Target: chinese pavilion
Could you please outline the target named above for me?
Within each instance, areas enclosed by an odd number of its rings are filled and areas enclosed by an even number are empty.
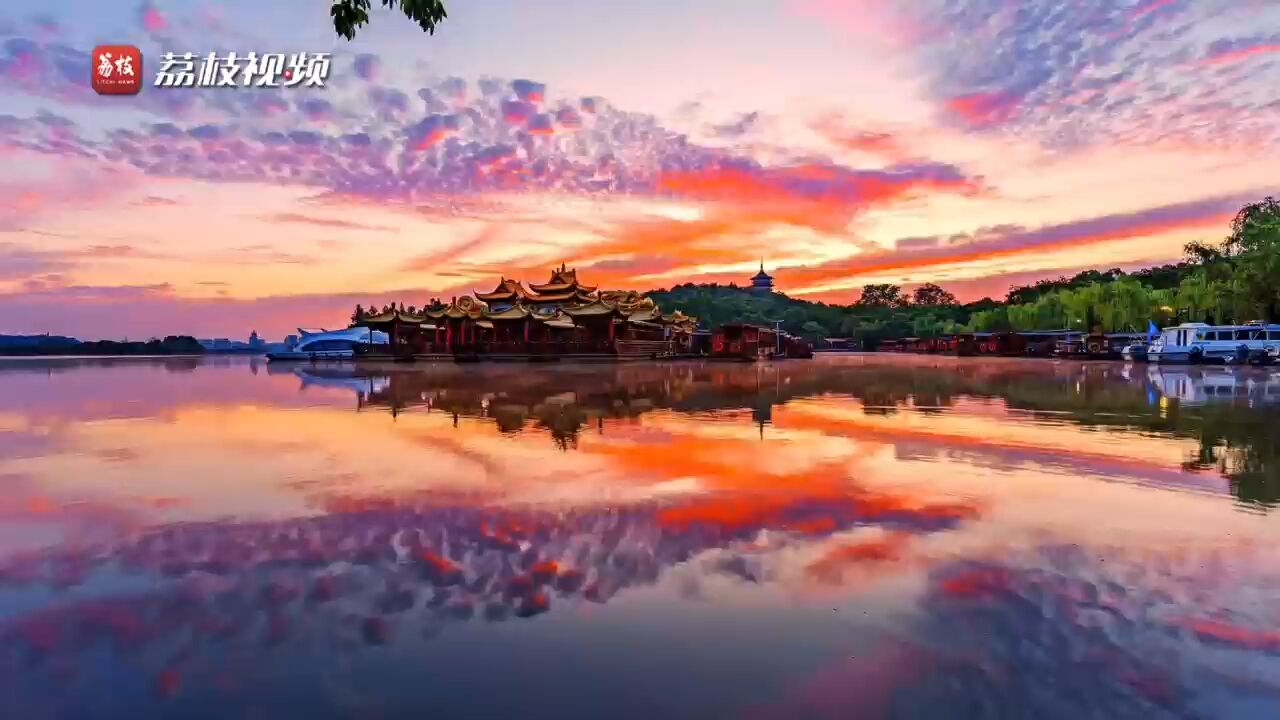
[[[603,291],[578,281],[576,270],[560,266],[544,284],[526,284],[502,277],[494,290],[451,299],[447,304],[437,300],[423,309],[388,306],[379,311],[358,308],[351,325],[388,332],[392,354],[398,358],[451,356],[458,359],[535,359],[565,357],[662,357],[689,351],[697,320],[678,311],[664,315],[651,299],[631,291]]]

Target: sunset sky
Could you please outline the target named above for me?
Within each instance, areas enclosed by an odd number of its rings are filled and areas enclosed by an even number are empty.
[[[1137,267],[1177,259],[1186,240],[1219,240],[1239,206],[1280,190],[1280,1],[1251,0],[451,0],[448,19],[433,37],[399,15],[380,10],[351,44],[334,36],[326,0],[137,3],[51,0],[0,8],[0,333],[54,332],[89,338],[179,333],[243,337],[253,328],[272,340],[298,327],[341,326],[355,303],[414,303],[492,288],[501,275],[540,282],[563,261],[594,285],[645,290],[687,282],[746,282],[762,258],[783,292],[808,299],[848,303],[867,282],[940,283],[964,299],[1003,295],[1010,285],[1093,267]],[[333,70],[324,89],[158,88],[149,85],[165,52],[333,52]],[[91,47],[124,42],[143,48],[145,86],[138,96],[99,97],[89,88]]]

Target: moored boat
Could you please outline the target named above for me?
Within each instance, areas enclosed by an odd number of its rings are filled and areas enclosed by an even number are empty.
[[[1148,360],[1148,355],[1149,345],[1146,341],[1136,340],[1124,346],[1121,351],[1121,355],[1124,360],[1132,362],[1144,362]]]
[[[1166,363],[1224,362],[1246,360],[1256,354],[1260,357],[1270,357],[1273,348],[1280,347],[1280,325],[1253,322],[1240,325],[1210,325],[1203,323],[1186,323],[1164,329],[1151,345],[1148,351],[1148,358],[1151,362]]]
[[[731,323],[720,326],[713,331],[711,358],[753,361],[771,358],[777,353],[779,342],[778,332],[771,328],[744,323]]]

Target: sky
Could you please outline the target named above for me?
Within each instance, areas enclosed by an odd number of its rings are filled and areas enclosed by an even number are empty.
[[[355,303],[415,305],[491,288],[504,276],[540,283],[562,261],[602,288],[648,290],[688,282],[746,283],[762,261],[782,292],[804,299],[847,303],[868,283],[941,284],[965,300],[1003,296],[1010,286],[1096,267],[1130,269],[1177,260],[1187,240],[1218,241],[1241,205],[1280,191],[1280,0],[454,0],[435,36],[381,7],[351,43],[334,34],[327,0],[151,2],[50,0],[0,7],[0,333],[61,333],[89,339],[183,334],[276,339],[298,327],[342,327]],[[331,52],[329,81],[320,88],[160,88],[150,84],[163,52]],[[99,96],[90,89],[90,49],[98,44],[133,44],[142,49],[144,88],[137,96]]]

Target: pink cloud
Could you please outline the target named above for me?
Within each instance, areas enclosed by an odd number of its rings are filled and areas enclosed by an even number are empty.
[[[142,27],[149,32],[154,33],[161,32],[167,29],[169,25],[167,18],[158,10],[154,4],[147,2],[142,5],[140,9]]]
[[[1266,44],[1249,45],[1241,47],[1229,47],[1210,51],[1200,62],[1204,65],[1219,65],[1238,62],[1260,55],[1280,52],[1280,43],[1264,43]]]
[[[787,7],[793,14],[814,18],[826,25],[835,27],[858,36],[899,46],[906,46],[925,37],[929,32],[925,26],[882,0],[787,0]]]
[[[1173,4],[1179,0],[1148,0],[1148,1],[1132,9],[1128,14],[1127,19],[1130,21],[1136,20],[1157,10],[1163,7]]]
[[[1006,122],[1017,113],[1020,100],[1018,96],[1003,92],[979,92],[953,97],[947,100],[945,106],[954,115],[962,119],[972,127],[986,127]]]

